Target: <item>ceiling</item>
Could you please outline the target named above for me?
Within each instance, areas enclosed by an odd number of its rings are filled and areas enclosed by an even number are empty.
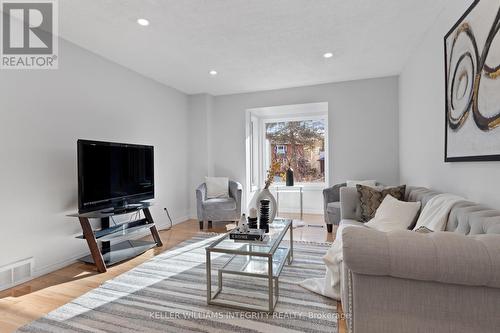
[[[274,89],[348,80],[395,75],[399,73],[412,52],[449,0],[153,0],[59,0],[60,36],[91,51],[153,79],[189,94],[206,93],[216,95]],[[144,27],[136,23],[137,18],[148,18],[150,26]],[[329,60],[322,57],[326,51],[334,54]],[[219,74],[213,77],[207,73],[214,68]]]

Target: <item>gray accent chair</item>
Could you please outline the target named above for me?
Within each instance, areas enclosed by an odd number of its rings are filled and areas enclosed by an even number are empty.
[[[500,212],[469,201],[457,202],[450,211],[445,231],[422,234],[410,230],[384,233],[369,228],[359,221],[360,213],[359,200],[355,188],[344,188],[340,190],[341,210],[341,234],[343,245],[343,262],[341,268],[341,298],[349,332],[361,333],[398,332],[412,333],[425,332],[459,332],[498,332],[500,317],[498,313],[500,306]],[[423,208],[438,192],[420,187],[407,187],[405,197],[407,201],[421,201]]]
[[[329,188],[323,189],[324,205],[324,217],[328,232],[331,233],[333,229],[333,225],[338,225],[340,221],[340,188],[345,187],[347,183],[340,183],[342,184],[337,184]]]
[[[206,185],[205,183],[201,184],[196,190],[197,208],[197,215],[200,227],[200,229],[203,229],[204,222],[207,222],[207,227],[211,229],[213,221],[226,221],[230,222],[239,220],[241,216],[241,207],[242,187],[240,183],[230,180],[229,181],[229,198],[216,198],[208,199]]]

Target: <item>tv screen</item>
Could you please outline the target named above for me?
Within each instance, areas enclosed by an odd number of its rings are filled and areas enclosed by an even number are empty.
[[[154,198],[154,147],[150,146],[83,140],[78,140],[78,190],[79,212],[81,213],[109,208],[123,207],[132,203]]]

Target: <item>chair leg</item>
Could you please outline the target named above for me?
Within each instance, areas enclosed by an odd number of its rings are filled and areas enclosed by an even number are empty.
[[[199,221],[199,226],[200,230],[203,230],[203,221]]]
[[[212,221],[208,221],[208,229],[211,229],[212,227]]]
[[[327,229],[328,233],[332,233],[333,229],[333,224],[327,224]]]

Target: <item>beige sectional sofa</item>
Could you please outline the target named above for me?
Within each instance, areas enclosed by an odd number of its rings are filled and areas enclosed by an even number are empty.
[[[454,332],[500,332],[500,212],[475,203],[465,201],[455,204],[451,210],[445,232],[422,234],[410,230],[384,233],[365,227],[359,221],[359,205],[356,188],[341,188],[341,225],[357,226],[342,229],[343,252],[342,279],[341,283],[343,307],[347,317],[349,331],[357,333],[398,332]],[[440,193],[424,188],[408,187],[405,198],[409,201],[421,201],[423,206],[434,196]]]

